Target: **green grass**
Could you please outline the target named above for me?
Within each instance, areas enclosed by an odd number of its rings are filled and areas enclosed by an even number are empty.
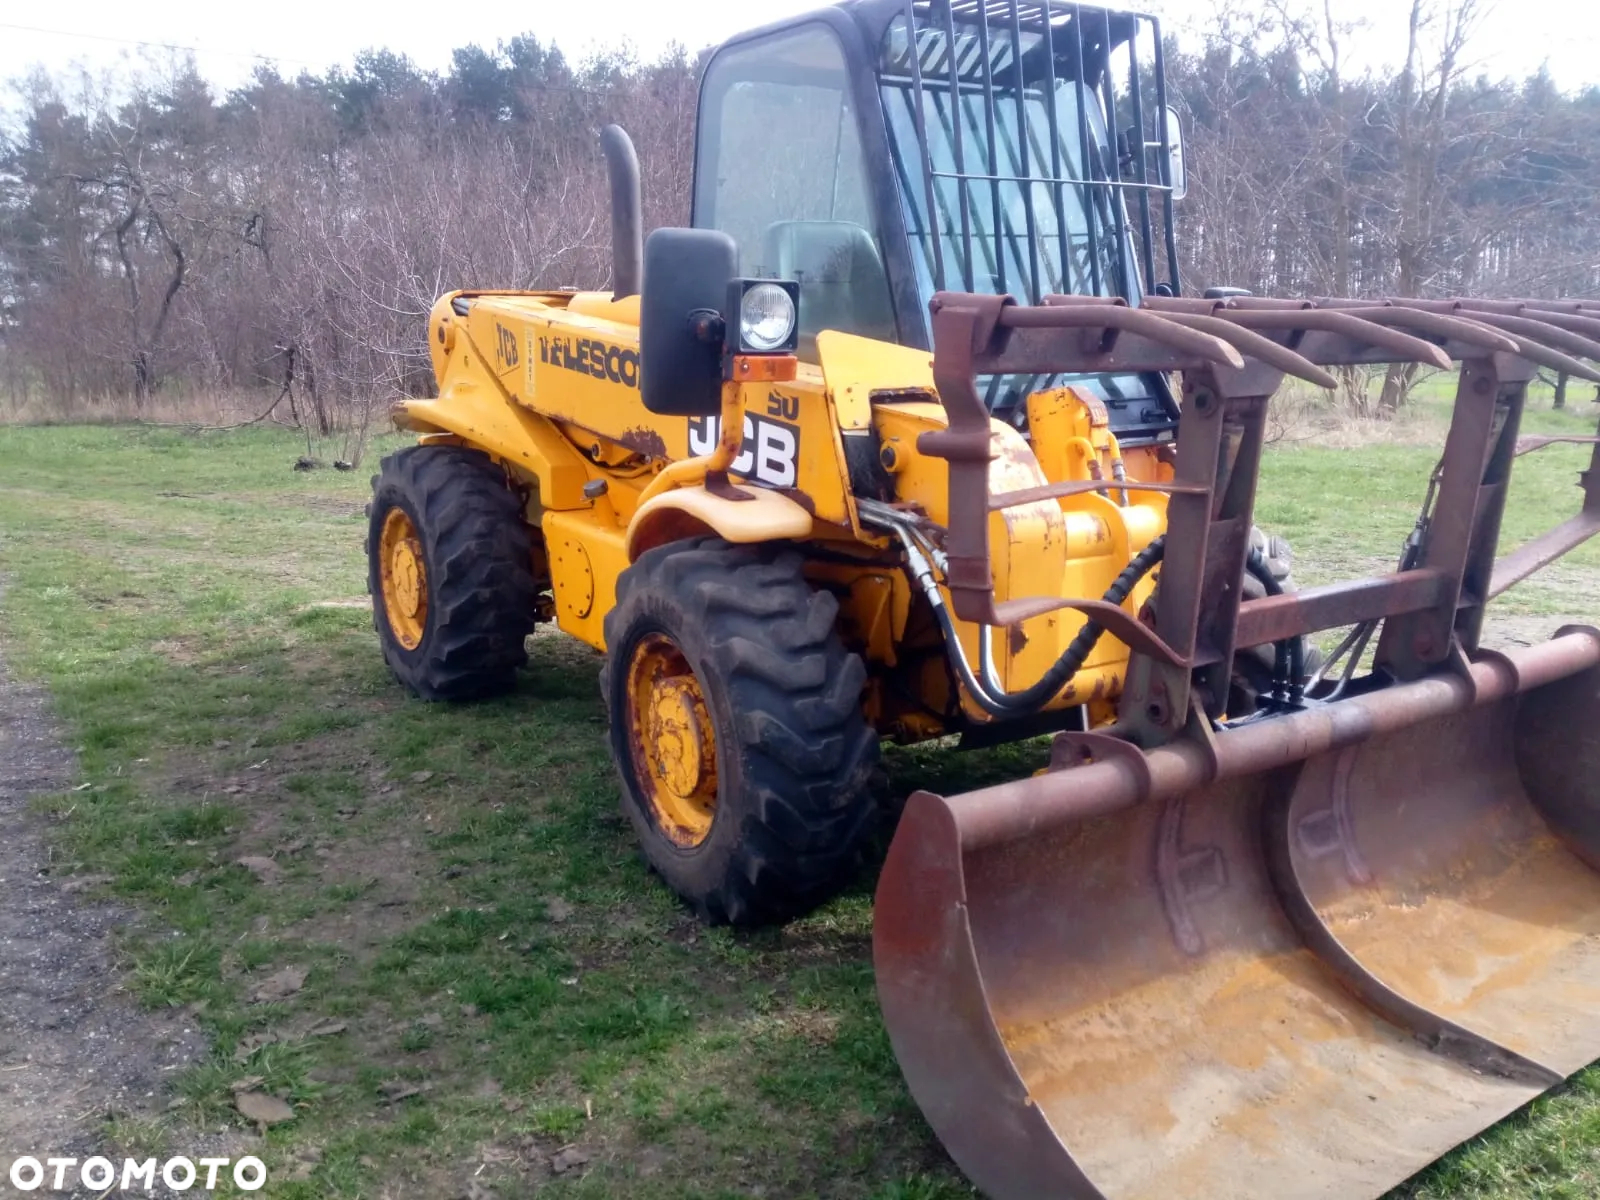
[[[1259,524],[1288,538],[1295,552],[1297,582],[1313,585],[1393,569],[1401,546],[1414,526],[1429,477],[1441,451],[1453,393],[1453,382],[1434,376],[1394,424],[1362,431],[1377,435],[1350,449],[1336,449],[1301,440],[1272,447],[1263,464],[1256,510]],[[1501,538],[1503,548],[1514,546],[1577,512],[1583,497],[1575,484],[1590,457],[1590,447],[1557,443],[1518,459]],[[1594,594],[1593,570],[1600,566],[1600,542],[1591,542],[1496,601],[1495,615],[1505,617],[1585,611],[1575,598]],[[1525,434],[1594,435],[1597,410],[1583,389],[1570,392],[1585,399],[1553,412],[1541,396],[1531,400],[1521,428]]]
[[[14,671],[46,682],[78,752],[83,788],[44,801],[59,871],[97,875],[144,916],[124,936],[122,970],[143,1003],[192,1006],[214,1043],[213,1055],[174,1080],[173,1107],[156,1121],[119,1121],[109,1132],[130,1145],[182,1148],[186,1132],[235,1122],[230,1085],[252,1075],[296,1105],[297,1117],[265,1137],[274,1195],[291,1199],[462,1195],[473,1178],[519,1196],[535,1183],[565,1197],[823,1196],[936,1200],[973,1194],[928,1131],[903,1085],[877,1011],[870,960],[870,876],[814,917],[749,936],[700,928],[644,870],[618,811],[592,652],[559,635],[534,638],[531,667],[514,696],[468,707],[428,706],[404,696],[383,668],[363,606],[366,473],[291,472],[296,440],[268,429],[200,436],[146,428],[0,428],[0,629]],[[1307,579],[1390,558],[1409,527],[1431,459],[1404,445],[1342,452],[1298,444],[1271,452],[1262,481],[1262,521],[1295,540]],[[1596,1187],[1600,1081],[1588,1074],[1440,1164],[1409,1190],[1416,1197],[1578,1196]],[[890,756],[896,791],[931,782],[948,791],[1017,775],[1041,764],[1038,743],[959,757],[928,747]],[[1513,539],[1575,508],[1577,451],[1558,447],[1524,463],[1507,530]],[[303,989],[281,1000],[250,1001],[260,982],[289,965],[308,970]],[[1534,615],[1574,601],[1534,587],[1512,601]],[[550,1178],[548,1158],[570,1144],[589,1157],[581,1168]],[[274,855],[279,877],[265,885],[234,860]],[[1574,570],[1600,565],[1591,547]]]

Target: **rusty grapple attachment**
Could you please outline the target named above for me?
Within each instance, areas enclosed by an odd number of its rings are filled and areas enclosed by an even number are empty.
[[[947,798],[920,791],[909,800],[880,878],[873,949],[884,1018],[911,1092],[957,1163],[989,1196],[1151,1199],[1376,1196],[1600,1055],[1600,630],[1576,627],[1514,655],[1479,649],[1483,609],[1490,598],[1600,530],[1600,437],[1585,475],[1579,515],[1499,560],[1495,549],[1513,460],[1544,443],[1518,436],[1525,387],[1537,365],[1600,380],[1600,310],[1580,304],[1151,299],[1131,320],[1108,302],[1064,297],[1030,309],[992,298],[946,295],[935,300],[935,373],[950,425],[925,451],[949,457],[951,512],[946,544],[951,605],[964,620],[1007,623],[987,594],[986,494],[974,374],[1015,370],[1171,370],[1183,373],[1183,405],[1154,623],[1128,642],[1132,658],[1116,722],[1096,732],[1057,734],[1050,769],[1030,778]],[[1281,596],[1242,600],[1237,586],[1249,535],[1266,402],[1285,372],[1313,381],[1329,366],[1460,361],[1457,407],[1425,510],[1394,574]],[[1267,713],[1232,722],[1221,711],[1233,649],[1344,626],[1361,635],[1348,670]],[[1376,651],[1367,674],[1352,673],[1371,637]]]

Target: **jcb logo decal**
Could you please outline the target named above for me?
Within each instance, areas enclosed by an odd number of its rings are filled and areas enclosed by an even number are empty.
[[[519,361],[519,350],[517,338],[514,332],[497,323],[495,327],[496,357],[499,366],[503,369],[515,368]]]
[[[639,357],[636,350],[609,345],[598,339],[561,336],[541,337],[539,341],[539,359],[543,363],[578,372],[633,388],[638,386]]]
[[[731,466],[732,473],[775,487],[790,487],[796,484],[799,432],[796,426],[768,418],[746,414],[741,451]],[[720,434],[720,417],[709,416],[689,419],[689,446],[691,455],[708,455],[717,447]]]

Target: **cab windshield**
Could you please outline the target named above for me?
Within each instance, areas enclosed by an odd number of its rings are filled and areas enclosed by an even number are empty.
[[[1108,136],[1103,67],[1084,74],[1077,62],[1105,62],[1109,47],[1128,40],[1133,18],[1076,6],[1060,11],[1012,2],[1016,18],[984,17],[979,0],[909,0],[858,68],[872,70],[875,91],[853,75],[836,31],[819,20],[732,44],[716,54],[706,69],[699,112],[692,223],[730,233],[738,245],[741,275],[799,281],[799,355],[817,362],[816,335],[826,329],[915,344],[926,337],[927,304],[938,289],[1011,294],[1032,303],[1053,292],[1123,296],[1137,303],[1139,280],[1120,192],[1114,139]],[[1167,436],[1176,413],[1160,382],[1135,376],[1049,376],[999,376],[982,380],[992,411],[1022,426],[1028,393],[1070,382],[1090,387],[1106,401],[1118,432],[1137,438]],[[886,261],[906,262],[919,299],[896,310]],[[908,240],[886,247],[878,205],[897,202]],[[889,161],[869,161],[863,151],[863,124],[883,121]]]
[[[1046,294],[1119,295],[1137,303],[1139,280],[1117,179],[1117,163],[1101,102],[1079,63],[1096,61],[1121,33],[1112,14],[1073,6],[1070,17],[1031,5],[1026,23],[1015,3],[998,19],[974,4],[912,5],[891,23],[883,39],[878,68],[891,154],[922,295],[945,289],[1014,296],[1037,304]],[[1172,405],[1158,381],[1138,376],[1006,375],[979,379],[991,412],[1023,428],[1028,394],[1069,383],[1087,387],[1107,403],[1120,434],[1136,438],[1163,437],[1172,425]]]
[[[800,283],[800,356],[816,362],[815,334],[828,328],[888,341],[898,339],[880,235],[875,225],[860,139],[859,115],[853,101],[842,48],[831,29],[817,23],[729,48],[718,54],[707,71],[701,103],[693,223],[730,233],[738,244],[742,275],[794,279]]]

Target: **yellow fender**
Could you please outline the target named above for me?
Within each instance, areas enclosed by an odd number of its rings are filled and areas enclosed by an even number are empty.
[[[732,500],[717,496],[696,485],[666,491],[649,498],[637,508],[626,533],[626,550],[629,563],[651,548],[684,538],[712,534],[737,544],[809,537],[813,528],[813,517],[800,503],[778,492],[748,485],[737,485],[747,499]]]

